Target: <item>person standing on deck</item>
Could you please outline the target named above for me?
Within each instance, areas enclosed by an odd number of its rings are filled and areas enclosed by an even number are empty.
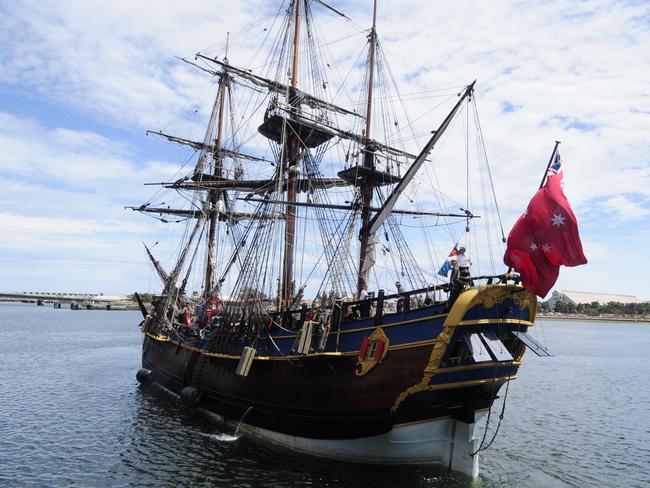
[[[363,301],[368,299],[368,294],[365,283],[364,285],[362,285],[359,295],[359,300]]]
[[[458,261],[453,257],[450,261],[452,268],[449,285],[449,296],[448,301],[447,310],[450,310],[460,293],[463,289],[465,285],[461,278],[460,269],[458,265]]]
[[[361,302],[359,306],[361,318],[367,318],[370,314],[370,308],[369,295],[367,289],[367,285],[363,284],[359,293],[359,299]]]
[[[456,257],[461,280],[465,286],[473,286],[473,281],[471,280],[470,269],[472,264],[471,259],[469,255],[466,251],[466,247],[462,247],[458,250],[458,254]]]
[[[396,281],[395,284],[397,291],[400,296],[397,301],[397,313],[401,313],[405,311],[410,311],[410,304],[409,297],[404,296],[404,291],[403,287],[399,281]]]

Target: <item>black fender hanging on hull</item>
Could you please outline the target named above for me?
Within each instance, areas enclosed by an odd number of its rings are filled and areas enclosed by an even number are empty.
[[[144,385],[144,384],[148,384],[152,382],[153,380],[153,372],[149,369],[145,368],[141,368],[136,374],[136,378],[138,382]]]
[[[181,390],[180,397],[181,401],[184,405],[188,407],[193,408],[197,407],[200,403],[202,396],[202,392],[195,387],[190,386],[186,386]]]

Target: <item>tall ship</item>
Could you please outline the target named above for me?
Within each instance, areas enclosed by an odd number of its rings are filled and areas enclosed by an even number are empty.
[[[147,255],[163,287],[149,308],[141,303],[143,343],[140,383],[155,383],[175,393],[188,406],[206,409],[237,425],[243,431],[297,451],[349,462],[393,464],[438,464],[473,477],[478,476],[479,453],[488,442],[477,422],[489,415],[496,397],[517,374],[527,347],[542,355],[547,353],[527,332],[535,320],[537,299],[502,262],[505,241],[477,110],[474,84],[399,94],[377,31],[377,2],[368,5],[369,29],[360,28],[334,6],[319,0],[279,1],[275,18],[254,21],[243,36],[229,38],[217,55],[201,53],[186,61],[212,82],[213,95],[204,136],[195,140],[161,131],[148,131],[163,141],[178,144],[187,156],[177,175],[157,185],[156,194],[145,204],[129,207],[159,221],[168,238],[157,247],[145,245]],[[356,28],[354,35],[325,40],[322,32],[339,32],[336,23]],[[415,104],[421,115],[408,117],[406,106]]]

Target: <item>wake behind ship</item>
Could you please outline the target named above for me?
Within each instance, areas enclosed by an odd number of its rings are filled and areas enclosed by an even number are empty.
[[[399,95],[377,33],[375,2],[371,29],[356,33],[366,41],[357,56],[348,37],[329,43],[321,39],[317,18],[323,15],[346,24],[346,15],[319,0],[295,0],[281,5],[276,18],[245,31],[260,36],[259,44],[270,44],[267,54],[243,67],[230,62],[231,42],[219,56],[198,55],[188,62],[217,82],[204,139],[197,141],[160,132],[150,132],[191,150],[192,168],[160,189],[181,197],[176,207],[159,191],[149,202],[133,208],[179,231],[166,266],[145,249],[164,287],[150,310],[144,309],[141,383],[155,382],[178,394],[188,406],[205,408],[241,425],[241,429],[296,450],[335,459],[368,463],[435,463],[477,477],[479,452],[485,445],[474,424],[489,411],[502,386],[515,378],[527,345],[539,354],[548,354],[526,331],[534,325],[537,301],[500,262],[503,235],[475,102],[474,85],[419,92],[422,99],[446,110],[434,122],[430,107],[418,118],[430,125],[424,131],[406,113],[408,97]],[[334,67],[346,64],[351,67],[337,88]],[[257,46],[258,39],[238,38],[241,46]],[[336,58],[328,62],[320,56],[332,48]],[[481,215],[468,208],[474,201]]]

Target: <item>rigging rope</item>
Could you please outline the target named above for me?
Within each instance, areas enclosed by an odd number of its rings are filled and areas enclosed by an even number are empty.
[[[511,382],[512,370],[514,366],[514,358],[510,363],[508,377],[506,381],[506,388],[497,426],[493,435],[487,445],[484,444],[486,439],[492,411],[493,403],[490,406],[483,436],[478,448],[469,455],[473,456],[480,452],[487,450],[495,440],[497,436],[504,417],[510,382]],[[518,327],[518,331],[521,331],[524,310],[523,306],[520,310],[520,315]],[[492,385],[492,390],[491,397],[494,396],[495,381],[497,374],[497,366],[495,363],[495,370]]]

